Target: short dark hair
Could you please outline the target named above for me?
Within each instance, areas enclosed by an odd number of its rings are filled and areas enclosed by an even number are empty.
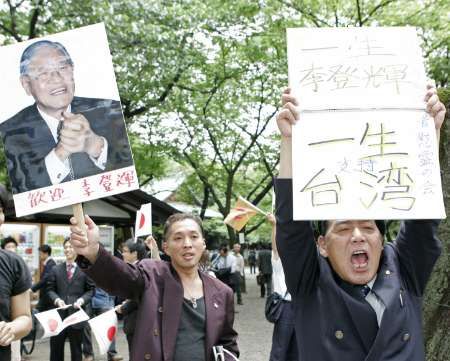
[[[41,252],[46,253],[50,256],[52,251],[51,245],[50,247],[48,244],[44,244],[42,245],[37,249]]]
[[[318,234],[324,236],[329,228],[330,222],[329,220],[322,220],[317,222],[317,226]],[[384,236],[386,231],[386,225],[384,220],[374,220],[375,223],[378,229],[382,236]]]
[[[9,197],[9,193],[5,187],[1,184],[0,185],[0,207],[5,211],[7,206]]]
[[[14,243],[17,248],[18,244],[17,242],[13,237],[9,236],[7,237],[6,237],[2,240],[1,244],[1,248],[4,249],[5,249],[6,245],[9,243]]]
[[[170,216],[169,216],[165,223],[163,233],[163,237],[164,241],[167,241],[167,238],[171,228],[174,223],[185,220],[186,219],[190,219],[197,223],[200,229],[202,237],[204,235],[204,231],[201,218],[198,216],[194,214],[188,213],[176,213]]]
[[[144,244],[139,241],[135,242],[133,239],[129,239],[125,241],[124,246],[128,248],[130,252],[130,253],[137,252],[137,256],[138,260],[143,260],[146,256],[146,249]]]
[[[66,243],[70,241],[70,237],[65,237],[65,238],[63,242],[63,247],[64,247]]]
[[[73,67],[73,62],[70,55],[67,50],[62,44],[58,42],[54,42],[47,40],[41,40],[31,44],[26,48],[22,54],[20,61],[20,75],[26,75],[28,72],[28,66],[32,58],[35,54],[40,48],[47,47],[55,49],[61,52],[61,54],[67,58],[67,62]]]

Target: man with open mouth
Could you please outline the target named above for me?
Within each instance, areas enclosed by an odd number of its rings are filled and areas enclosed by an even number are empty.
[[[0,124],[0,130],[2,134],[13,193],[20,193],[85,177],[112,170],[123,168],[133,164],[132,158],[121,109],[120,102],[114,100],[87,98],[75,96],[74,63],[69,53],[61,43],[44,40],[40,40],[31,44],[23,51],[20,62],[20,81],[26,93],[34,98],[35,103],[25,108],[11,118]]]
[[[398,236],[393,243],[383,244],[385,226],[382,220],[332,220],[319,222],[319,235],[316,242],[311,222],[293,220],[292,188],[292,125],[298,121],[297,100],[287,88],[282,96],[283,108],[277,116],[278,127],[281,134],[280,165],[279,178],[275,179],[277,230],[277,244],[295,311],[295,326],[300,360],[305,361],[395,361],[425,361],[424,344],[422,332],[422,297],[433,267],[441,252],[441,244],[436,234],[439,221],[433,220],[410,220],[402,222]],[[441,126],[445,117],[445,107],[439,100],[434,87],[430,86],[426,92],[427,111],[433,116],[438,143]]]

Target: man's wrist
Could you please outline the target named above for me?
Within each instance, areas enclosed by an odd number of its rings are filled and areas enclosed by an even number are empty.
[[[64,148],[61,144],[62,143],[58,143],[54,149],[55,149],[55,153],[58,158],[63,162],[70,156],[70,152],[69,152],[66,150]]]

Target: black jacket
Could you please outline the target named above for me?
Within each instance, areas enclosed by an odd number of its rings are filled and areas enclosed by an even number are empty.
[[[425,361],[424,342],[422,331],[422,297],[433,267],[441,252],[441,244],[436,235],[439,222],[434,220],[412,220],[403,222],[396,240],[385,245],[373,290],[386,307],[375,339],[372,345],[367,342],[361,320],[368,315],[357,311],[355,307],[355,299],[342,289],[328,261],[318,253],[311,222],[305,221],[292,221],[292,179],[277,179],[275,183],[276,193],[277,245],[284,269],[288,289],[292,296],[292,301],[296,312],[295,323],[299,349],[299,359],[303,361],[333,361],[337,360],[354,361]]]
[[[72,304],[77,301],[81,297],[84,301],[83,309],[89,314],[90,312],[90,302],[95,290],[95,283],[78,268],[77,266],[70,281],[68,279],[66,262],[58,265],[53,268],[48,284],[48,295],[53,306],[56,307],[54,304],[57,298],[63,299],[66,304]],[[78,310],[72,307],[71,307],[65,310],[60,311],[61,317],[65,318]],[[80,329],[84,327],[85,323],[83,322],[70,326],[71,327]]]

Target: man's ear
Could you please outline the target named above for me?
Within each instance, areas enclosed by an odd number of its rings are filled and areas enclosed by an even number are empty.
[[[162,243],[162,249],[164,252],[165,253],[170,256],[167,251],[168,249],[167,243],[168,242],[164,241]]]
[[[320,235],[317,240],[317,242],[319,249],[320,254],[324,257],[328,257],[328,254],[326,240],[324,236],[322,235]]]
[[[20,77],[20,81],[27,95],[31,96],[31,87],[30,78],[26,75],[21,75]]]

